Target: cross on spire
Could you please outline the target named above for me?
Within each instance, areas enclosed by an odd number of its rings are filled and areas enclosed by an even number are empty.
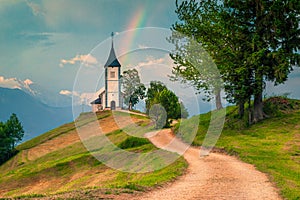
[[[111,39],[112,41],[111,46],[111,50],[107,61],[104,67],[109,67],[107,66],[114,67],[121,67],[121,66],[115,54],[113,42],[114,31],[113,33],[112,31],[111,35]]]
[[[113,49],[113,42],[114,32],[112,32],[111,35],[112,47]]]

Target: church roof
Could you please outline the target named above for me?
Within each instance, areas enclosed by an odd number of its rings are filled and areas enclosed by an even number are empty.
[[[101,98],[100,97],[95,100],[90,103],[92,104],[101,104]]]
[[[121,65],[118,60],[116,56],[113,44],[113,32],[112,34],[112,44],[109,56],[107,61],[105,65],[103,66],[105,67],[109,67],[107,66],[114,67],[121,67]]]

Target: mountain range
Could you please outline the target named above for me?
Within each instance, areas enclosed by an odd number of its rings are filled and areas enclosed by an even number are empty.
[[[42,95],[34,95],[24,91],[20,89],[16,89],[0,88],[0,121],[5,121],[9,118],[12,113],[15,113],[21,122],[23,126],[25,133],[23,140],[24,141],[28,140],[39,135],[60,125],[69,122],[73,121],[72,107],[70,103],[69,106],[57,107],[52,105],[48,105],[41,99]]]

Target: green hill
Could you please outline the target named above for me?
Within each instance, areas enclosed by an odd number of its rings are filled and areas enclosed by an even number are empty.
[[[0,197],[14,197],[23,198],[64,195],[71,199],[93,199],[95,192],[103,198],[110,198],[110,195],[117,195],[121,193],[130,193],[134,191],[145,190],[154,186],[160,185],[175,178],[183,173],[188,165],[182,157],[171,165],[163,169],[149,173],[130,174],[111,169],[94,158],[86,149],[79,139],[74,122],[59,127],[18,146],[19,154],[0,167]],[[239,119],[236,106],[228,107],[223,131],[216,145],[216,151],[225,151],[230,154],[238,156],[241,160],[253,164],[261,171],[267,173],[280,190],[283,197],[287,199],[300,199],[300,101],[276,97],[265,100],[265,111],[270,117],[252,126],[247,126],[247,119]],[[147,140],[127,135],[124,131],[130,129],[129,123],[123,123],[120,129],[115,123],[111,112],[97,113],[97,121],[101,126],[109,139],[115,144],[126,151],[141,152],[146,152],[157,149]],[[200,146],[206,134],[211,118],[211,113],[205,113],[180,122],[174,127],[174,131],[184,140],[190,136],[190,128],[200,119],[197,135],[193,140],[193,145]],[[79,128],[91,127],[95,120],[89,112],[80,116],[76,123]],[[132,121],[139,126],[146,126],[150,122],[148,118],[136,115],[131,115]],[[121,120],[124,114],[117,113]]]
[[[184,159],[180,158],[173,164],[163,169],[153,172],[136,174],[123,172],[112,169],[106,166],[93,157],[86,149],[78,137],[74,123],[69,123],[48,132],[18,146],[19,153],[14,157],[0,167],[0,198],[11,197],[25,198],[50,196],[54,194],[59,194],[70,193],[72,197],[82,199],[82,198],[91,199],[92,197],[88,195],[91,191],[97,191],[103,195],[118,194],[124,192],[131,192],[135,190],[142,190],[162,184],[175,178],[183,173],[187,165]],[[148,140],[134,137],[128,135],[115,124],[111,111],[97,113],[97,118],[107,136],[113,143],[127,151],[142,152],[147,152],[156,148]],[[92,113],[86,113],[81,115],[77,121],[77,126],[84,128],[90,126],[94,121]],[[142,126],[149,123],[149,119],[145,117],[135,115],[131,115],[131,118],[137,125]],[[122,119],[123,115],[119,112],[118,116]]]
[[[233,106],[227,108],[225,125],[221,135],[216,145],[217,149],[237,156],[244,161],[255,165],[257,169],[268,174],[272,180],[280,190],[283,197],[295,200],[300,198],[300,110],[300,101],[279,97],[274,97],[265,101],[265,111],[270,117],[252,126],[247,126],[247,119],[238,119],[237,107]],[[211,113],[196,116],[181,122],[181,128],[178,123],[174,131],[184,139],[188,140],[189,134],[188,127],[193,126],[197,120],[200,120],[198,131],[196,136],[193,140],[193,145],[197,146],[201,146],[207,132],[211,117]]]

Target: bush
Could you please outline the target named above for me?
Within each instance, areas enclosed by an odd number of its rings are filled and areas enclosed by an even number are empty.
[[[147,139],[143,138],[132,137],[128,137],[128,138],[119,144],[118,147],[124,149],[132,148],[142,146],[146,144],[150,144],[150,143]]]
[[[274,116],[279,116],[284,113],[288,112],[293,109],[294,109],[294,105],[293,101],[283,96],[275,96],[269,98],[264,101],[264,111],[267,115]]]

